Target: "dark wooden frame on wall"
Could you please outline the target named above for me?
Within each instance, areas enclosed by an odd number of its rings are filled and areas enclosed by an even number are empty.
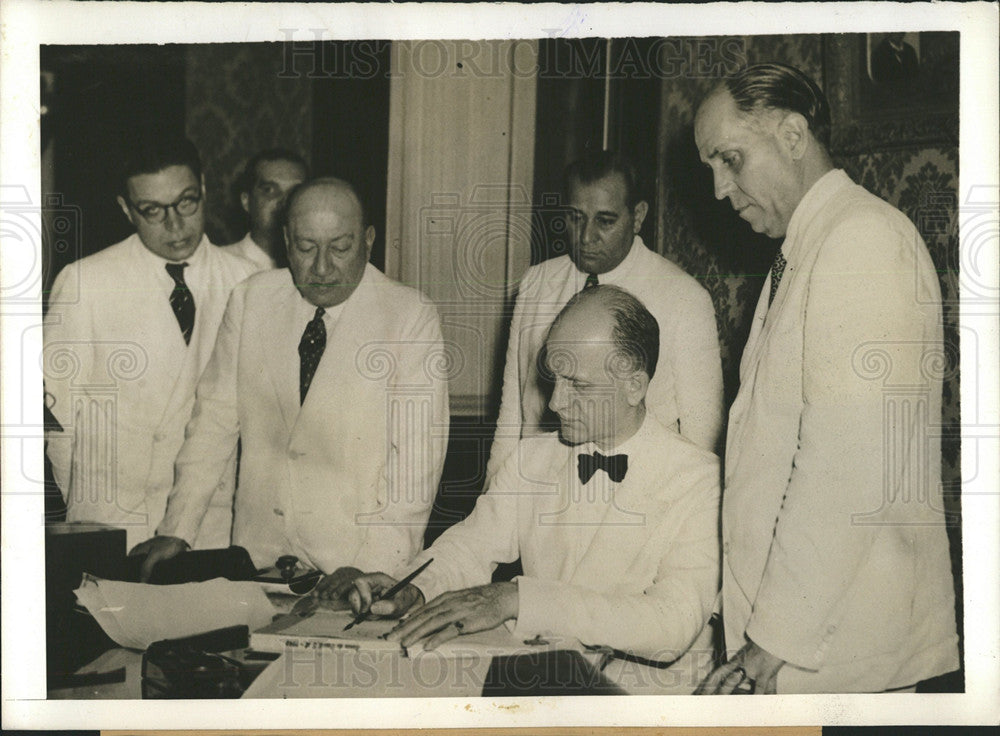
[[[931,145],[959,145],[958,91],[959,87],[959,32],[921,32],[921,61],[917,77],[909,83],[896,86],[878,84],[869,77],[867,66],[867,34],[830,34],[824,37],[824,88],[831,106],[832,123],[831,148],[834,155],[848,155],[872,151]]]

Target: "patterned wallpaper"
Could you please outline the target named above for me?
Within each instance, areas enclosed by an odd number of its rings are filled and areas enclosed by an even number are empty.
[[[778,242],[753,234],[725,202],[715,202],[710,173],[700,162],[693,141],[692,121],[697,104],[720,77],[716,75],[664,78],[662,85],[658,180],[660,208],[657,225],[657,244],[661,252],[700,279],[714,300],[719,325],[727,399],[731,403],[738,386],[738,367],[756,301]],[[958,179],[958,149],[941,146],[870,152],[836,161],[852,178],[908,215],[923,235],[940,275],[944,306],[946,353],[950,362],[943,395],[943,478],[946,491],[958,491],[960,480],[958,338],[958,245],[956,215]],[[823,84],[823,37],[819,35],[738,37],[746,64],[779,60],[796,66]]]
[[[186,126],[188,134],[198,147],[203,159],[208,201],[206,230],[213,243],[222,244],[237,241],[246,233],[247,225],[234,185],[248,158],[261,149],[277,146],[290,148],[309,158],[312,139],[312,82],[303,74],[281,76],[284,60],[283,45],[276,43],[190,45],[186,54]]]

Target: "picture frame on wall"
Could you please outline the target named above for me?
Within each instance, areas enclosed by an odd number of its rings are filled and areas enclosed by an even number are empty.
[[[955,32],[926,32],[831,34],[827,36],[824,68],[825,90],[830,103],[832,121],[831,148],[834,155],[850,155],[865,151],[888,150],[920,145],[958,145],[959,135],[957,104],[959,84],[958,56],[959,34]]]

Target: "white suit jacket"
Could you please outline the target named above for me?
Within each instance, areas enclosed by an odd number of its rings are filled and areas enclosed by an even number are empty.
[[[129,548],[151,536],[162,517],[173,480],[173,467],[193,405],[195,388],[210,355],[231,289],[257,269],[252,264],[203,240],[183,273],[195,300],[196,316],[190,344],[186,346],[168,299],[175,285],[163,266],[167,262],[149,251],[135,234],[121,242],[66,266],[55,280],[44,325],[45,381],[53,413],[66,431],[48,433],[47,444],[55,478],[65,496],[69,521],[97,521],[125,527]],[[227,500],[232,492],[234,463],[230,462],[228,475],[221,472],[210,490],[216,491],[202,535],[192,541],[196,547],[228,546],[232,514]]]
[[[554,432],[522,440],[467,518],[445,531],[428,550],[397,572],[401,577],[430,557],[435,561],[414,581],[429,601],[441,593],[489,583],[496,565],[521,558],[524,572],[518,579],[519,607],[514,634],[519,637],[558,634],[577,638],[586,644],[605,645],[648,659],[666,663],[678,660],[706,627],[718,589],[719,559],[718,518],[719,504],[719,460],[648,415],[638,433],[607,454],[628,454],[628,469],[621,483],[613,483],[601,469],[585,484],[579,483],[577,457],[594,451],[594,445],[568,446]],[[699,682],[693,675],[684,684],[689,694]]]
[[[958,668],[953,585],[940,493],[940,440],[942,331],[939,282],[925,246],[909,219],[835,170],[822,177],[800,202],[790,222],[783,250],[788,263],[773,305],[768,310],[769,283],[764,286],[741,365],[741,387],[730,413],[726,458],[723,521],[723,607],[728,649],[737,650],[748,638],[788,663],[778,673],[778,692],[878,691],[905,686]]]
[[[667,427],[672,427],[703,448],[715,453],[722,426],[723,390],[717,325],[712,300],[702,286],[681,268],[648,249],[637,235],[627,256],[619,266],[600,277],[600,282],[619,286],[636,296],[656,318],[660,331],[659,361],[646,398],[648,411]],[[553,320],[573,295],[583,289],[586,277],[566,255],[530,267],[521,281],[510,330],[497,428],[487,469],[487,484],[514,450],[519,439],[539,434],[550,393],[539,375],[537,359]]]
[[[394,282],[368,264],[361,282],[346,302],[331,333],[304,403],[300,406],[298,344],[312,311],[295,287],[288,269],[261,272],[234,290],[211,361],[198,388],[196,407],[176,467],[176,482],[159,533],[191,540],[198,532],[206,505],[227,458],[241,438],[242,450],[234,509],[233,543],[247,548],[257,566],[273,565],[279,555],[292,554],[326,573],[346,564],[365,569],[390,569],[418,553],[441,473],[448,434],[448,404],[442,340],[436,308],[417,291]]]

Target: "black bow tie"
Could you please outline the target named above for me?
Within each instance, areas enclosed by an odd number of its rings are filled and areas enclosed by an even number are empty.
[[[613,482],[621,482],[627,473],[628,456],[624,454],[605,456],[596,451],[590,455],[582,454],[578,455],[578,472],[581,483],[586,484],[598,469],[604,470]]]

